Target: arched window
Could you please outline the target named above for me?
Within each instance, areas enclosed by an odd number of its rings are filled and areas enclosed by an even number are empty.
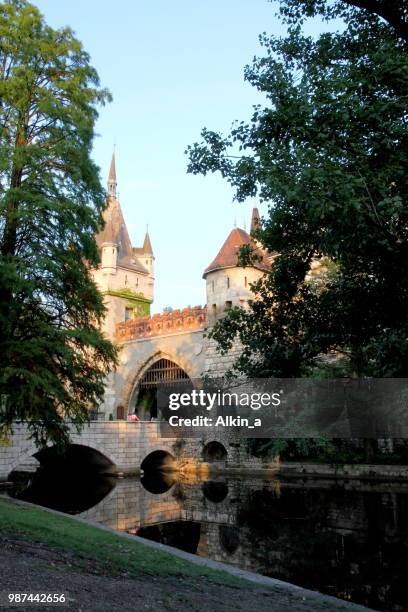
[[[227,277],[227,288],[230,288],[230,279],[231,278]]]

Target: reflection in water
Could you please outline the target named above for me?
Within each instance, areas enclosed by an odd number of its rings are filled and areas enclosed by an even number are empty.
[[[176,472],[162,472],[148,471],[142,475],[140,480],[144,488],[149,492],[153,494],[161,494],[169,491],[176,481]]]
[[[40,470],[29,479],[27,487],[23,488],[19,486],[15,496],[19,499],[70,514],[79,514],[95,506],[109,494],[116,484],[116,478],[95,473],[75,474],[68,472],[58,473],[45,470]]]
[[[47,473],[43,472],[29,490],[30,500],[69,512],[88,507],[80,516],[123,531],[127,531],[192,552],[366,605],[379,610],[408,610],[408,484],[390,483],[344,482],[341,486],[333,481],[313,480],[267,481],[238,479],[218,480],[202,483],[192,476],[190,480],[176,474],[151,474],[143,477],[143,484],[136,478],[117,480],[114,489],[111,481],[104,481],[106,497],[97,503],[104,490],[96,476],[92,494],[89,480],[84,487],[78,479],[64,479],[57,496],[52,490],[57,484],[55,480],[47,480]],[[90,507],[93,495],[95,505]]]
[[[225,499],[228,494],[228,485],[224,482],[220,482],[208,481],[203,484],[202,488],[205,498],[214,503],[220,503]]]
[[[219,534],[220,544],[225,551],[229,555],[233,554],[237,549],[239,545],[239,536],[240,538],[239,528],[228,525],[219,525]]]
[[[164,523],[140,528],[136,534],[141,537],[175,547],[186,552],[197,553],[198,546],[200,538],[200,524],[189,521],[178,521],[171,523]]]

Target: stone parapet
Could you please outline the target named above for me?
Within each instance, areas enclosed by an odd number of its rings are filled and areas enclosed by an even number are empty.
[[[194,307],[185,308],[182,310],[176,310],[166,313],[156,314],[150,317],[139,317],[117,324],[116,329],[116,337],[117,341],[122,342],[138,339],[203,329],[207,326],[207,311],[206,307],[196,306]]]

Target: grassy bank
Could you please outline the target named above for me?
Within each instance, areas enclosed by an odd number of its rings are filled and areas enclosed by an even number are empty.
[[[42,543],[53,548],[74,553],[79,565],[88,560],[97,562],[99,569],[110,575],[119,575],[123,573],[136,577],[143,575],[188,578],[205,577],[216,583],[237,587],[248,586],[247,582],[223,572],[193,565],[168,553],[154,550],[135,541],[124,540],[120,536],[74,520],[47,512],[37,508],[17,505],[6,499],[0,499],[0,535]]]

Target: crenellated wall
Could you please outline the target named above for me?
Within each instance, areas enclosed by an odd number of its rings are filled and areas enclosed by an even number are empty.
[[[182,310],[176,310],[166,313],[156,314],[150,317],[139,317],[123,322],[117,324],[116,329],[116,339],[120,342],[183,332],[195,330],[204,329],[207,321],[207,312],[205,307],[197,306],[186,308]]]

